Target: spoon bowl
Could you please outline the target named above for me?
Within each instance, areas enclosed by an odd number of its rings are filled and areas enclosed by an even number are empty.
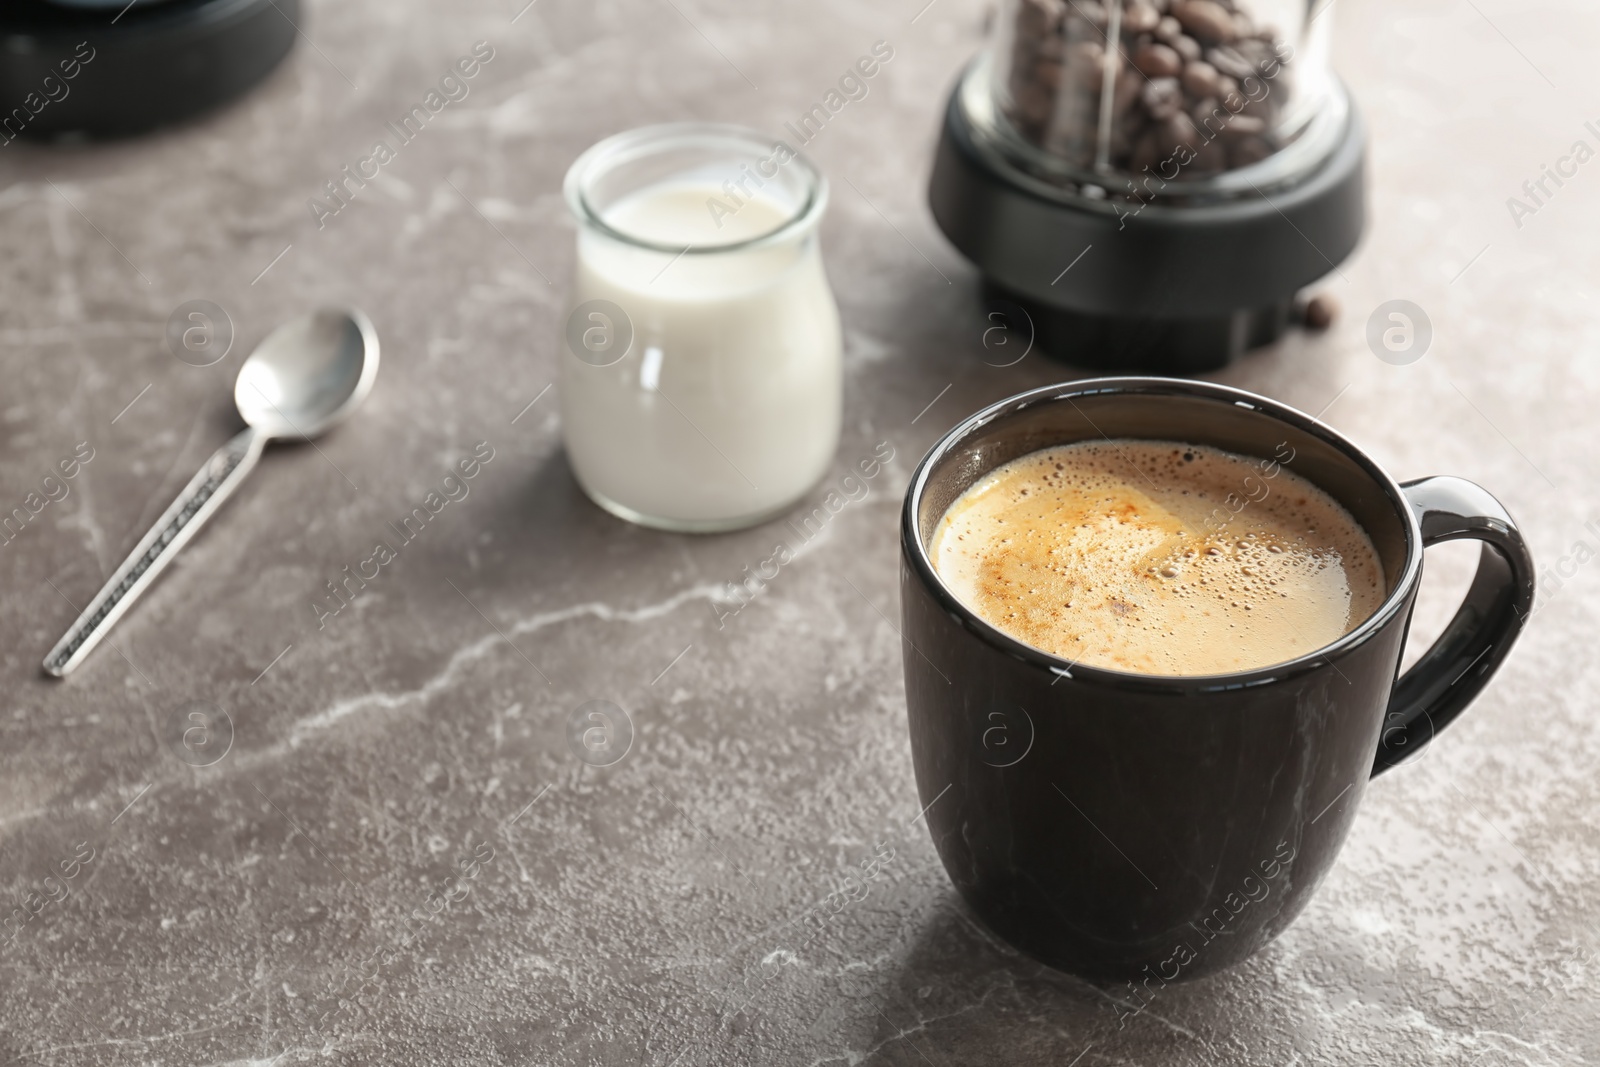
[[[375,330],[366,315],[354,309],[322,308],[279,327],[259,344],[241,367],[233,395],[240,414],[249,425],[271,439],[307,439],[320,435],[355,409],[371,390],[379,364],[379,345]]]

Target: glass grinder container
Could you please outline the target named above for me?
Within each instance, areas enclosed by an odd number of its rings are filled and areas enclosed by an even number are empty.
[[[1297,291],[1336,268],[1359,240],[1364,214],[1364,128],[1345,90],[1328,66],[1329,0],[1000,0],[987,47],[964,73],[951,98],[929,190],[934,217],[957,248],[980,268],[989,297],[1019,306],[1040,347],[1072,362],[1091,366],[1193,372],[1218,367],[1245,350],[1272,342],[1291,324]]]

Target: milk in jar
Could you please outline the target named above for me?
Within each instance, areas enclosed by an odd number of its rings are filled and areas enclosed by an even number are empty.
[[[567,178],[567,196],[578,220],[577,257],[561,356],[562,418],[567,453],[578,481],[596,503],[628,520],[674,530],[709,531],[752,525],[785,510],[816,484],[830,464],[838,443],[841,405],[841,336],[837,309],[824,272],[816,228],[826,201],[826,183],[809,163],[784,146],[736,128],[696,124],[647,128],[604,141],[577,160]]]

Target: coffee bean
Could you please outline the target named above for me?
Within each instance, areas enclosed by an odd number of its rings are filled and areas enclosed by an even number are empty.
[[[1102,41],[1106,38],[1104,29],[1097,26],[1092,22],[1080,16],[1074,11],[1069,11],[1062,24],[1059,34],[1068,40],[1075,41],[1083,40]]]
[[[1153,79],[1146,84],[1141,93],[1141,100],[1148,114],[1153,118],[1159,120],[1167,119],[1179,113],[1183,103],[1182,91],[1176,78],[1169,77]]]
[[[1127,66],[1120,72],[1114,88],[1113,107],[1114,113],[1119,115],[1129,112],[1130,108],[1138,99],[1147,81],[1139,71]],[[1136,110],[1132,114],[1139,114]]]
[[[1157,43],[1150,43],[1140,47],[1132,56],[1133,65],[1140,71],[1151,78],[1168,78],[1178,74],[1183,70],[1184,65],[1177,52],[1168,46]]]
[[[1238,79],[1255,76],[1255,67],[1239,50],[1226,46],[1218,46],[1208,49],[1205,57],[1210,64],[1222,73]]]
[[[1075,0],[1070,6],[1071,12],[1088,21],[1098,29],[1104,30],[1110,21],[1106,8],[1095,0]]]
[[[1067,43],[1063,38],[1055,34],[1050,34],[1037,42],[1037,46],[1034,54],[1039,57],[1056,60],[1062,59],[1065,55]]]
[[[1262,96],[1252,99],[1247,95],[1242,98],[1246,101],[1241,109],[1243,113],[1262,119],[1270,125],[1276,120],[1277,103],[1276,99],[1270,96]]]
[[[1256,64],[1255,74],[1263,79],[1270,80],[1276,78],[1281,72],[1283,65],[1282,61],[1274,53],[1260,60]]]
[[[1136,0],[1128,4],[1123,14],[1122,23],[1123,32],[1141,34],[1153,31],[1161,21],[1161,15],[1154,6]]]
[[[1251,64],[1253,71],[1259,73],[1260,68],[1267,60],[1276,58],[1276,51],[1270,41],[1254,37],[1242,37],[1229,46]]]
[[[1180,110],[1165,119],[1161,132],[1167,143],[1174,148],[1180,145],[1186,145],[1192,150],[1197,148],[1204,141],[1189,116]]]
[[[1318,294],[1307,301],[1302,310],[1302,319],[1307,329],[1318,332],[1324,331],[1330,327],[1340,311],[1338,302],[1333,296],[1326,294]]]
[[[1183,87],[1191,94],[1201,98],[1219,95],[1219,74],[1215,68],[1201,59],[1185,65],[1182,75]]]
[[[1103,80],[1106,61],[1106,52],[1103,45],[1092,41],[1078,41],[1068,44],[1065,63],[1075,83],[1086,89],[1095,90],[1100,88]]]
[[[1250,73],[1240,77],[1251,76],[1268,80],[1278,77],[1282,70],[1283,64],[1271,42],[1255,39],[1236,41],[1232,46],[1251,67]]]
[[[1237,35],[1233,17],[1227,8],[1213,0],[1176,0],[1171,7],[1172,14],[1190,34],[1204,41],[1225,42],[1233,40]]]
[[[1234,139],[1258,136],[1265,132],[1265,123],[1259,118],[1247,115],[1230,108],[1224,103],[1213,98],[1204,101],[1190,112],[1195,121],[1208,136],[1221,136]]]
[[[1182,24],[1176,19],[1170,16],[1165,16],[1160,19],[1154,31],[1157,39],[1170,44],[1183,34]]]
[[[1223,136],[1233,139],[1238,139],[1248,137],[1257,137],[1265,131],[1267,125],[1261,118],[1241,113],[1231,114],[1226,124],[1222,129]]]

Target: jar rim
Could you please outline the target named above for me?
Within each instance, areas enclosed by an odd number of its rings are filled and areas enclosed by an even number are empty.
[[[828,181],[810,159],[783,141],[771,139],[757,130],[733,124],[700,122],[658,124],[634,128],[603,139],[580,154],[567,171],[562,189],[570,211],[579,222],[629,246],[681,256],[716,254],[780,243],[817,224],[828,199]],[[590,194],[595,181],[622,165],[668,149],[697,144],[709,147],[724,146],[740,154],[773,155],[780,146],[790,152],[790,158],[777,164],[781,167],[796,167],[803,182],[803,197],[797,207],[769,230],[748,238],[719,244],[689,245],[664,243],[645,239],[610,224],[592,202]]]

